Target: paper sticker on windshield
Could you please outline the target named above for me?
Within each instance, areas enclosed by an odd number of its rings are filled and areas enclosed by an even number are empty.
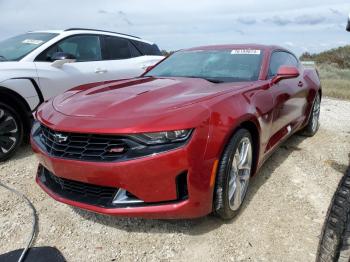
[[[245,49],[234,49],[236,50],[232,50],[231,53],[232,54],[237,54],[252,55],[260,55],[261,51],[261,50]]]
[[[25,44],[39,45],[43,43],[43,41],[41,40],[30,39],[26,39],[21,42]]]

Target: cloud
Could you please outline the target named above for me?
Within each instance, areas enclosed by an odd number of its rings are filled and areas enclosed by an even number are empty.
[[[99,11],[98,9],[98,13],[104,15],[109,15],[118,17],[118,19],[124,22],[128,25],[134,25],[129,19],[125,12],[121,11],[116,12],[103,10],[104,9],[100,9]]]
[[[344,41],[337,41],[337,44],[342,46],[348,44],[348,42]]]
[[[264,22],[270,23],[280,26],[284,26],[289,24],[293,22],[289,19],[280,17],[281,16],[276,15],[271,18],[264,19]]]
[[[129,19],[125,12],[121,11],[118,11],[118,15],[119,15],[121,19],[129,25],[133,25],[133,24]]]
[[[318,15],[314,15],[304,14],[299,16],[294,19],[294,23],[301,25],[315,25],[320,24],[326,21],[326,18]]]
[[[237,29],[233,30],[241,35],[245,35],[245,32],[239,29]]]
[[[276,15],[271,18],[267,18],[263,20],[265,22],[274,24],[278,26],[285,26],[290,24],[305,25],[315,25],[323,23],[327,20],[325,17],[319,15],[315,15],[303,14],[304,15],[300,15],[293,18],[284,18],[278,15]]]
[[[71,27],[77,27],[96,28],[104,30],[116,31],[139,36],[143,38],[157,43],[161,49],[174,50],[195,46],[212,44],[251,43],[273,44],[286,46],[298,54],[302,52],[302,47],[307,47],[312,53],[326,49],[319,43],[330,43],[327,48],[336,47],[339,41],[344,41],[350,44],[350,34],[345,33],[345,24],[350,5],[350,0],[296,0],[290,1],[268,0],[261,1],[251,0],[238,1],[214,0],[189,1],[185,0],[149,0],[145,1],[133,0],[124,1],[108,0],[101,1],[89,0],[74,1],[70,0],[60,0],[60,5],[70,7],[63,12],[52,12],[52,7],[44,0],[22,0],[10,1],[0,0],[0,8],[2,12],[0,18],[0,40],[15,35],[32,30],[55,29],[63,29]],[[288,42],[292,42],[295,46],[290,46]]]
[[[291,47],[294,47],[295,45],[293,42],[287,41],[283,43],[285,44],[284,45]]]
[[[257,23],[257,20],[255,18],[249,17],[239,17],[237,20],[237,22],[245,25],[253,25]]]
[[[329,8],[330,11],[334,14],[339,15],[343,15],[343,13],[338,10],[334,8]]]

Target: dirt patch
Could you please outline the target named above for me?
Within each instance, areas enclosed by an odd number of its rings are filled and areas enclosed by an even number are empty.
[[[350,102],[324,98],[321,110],[321,126],[317,135],[311,139],[294,135],[268,160],[259,173],[253,180],[245,203],[239,216],[231,222],[224,223],[212,216],[194,220],[181,220],[173,221],[120,218],[103,216],[76,209],[54,201],[43,192],[34,182],[37,162],[29,147],[25,147],[14,159],[0,165],[0,181],[25,193],[37,208],[39,220],[39,232],[34,246],[50,246],[57,247],[69,261],[201,261],[314,261],[323,222],[330,201],[340,179],[348,164],[350,148]],[[23,247],[30,231],[30,211],[19,198],[0,188],[0,254]]]

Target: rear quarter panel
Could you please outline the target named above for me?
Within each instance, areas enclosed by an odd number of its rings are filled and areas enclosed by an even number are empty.
[[[307,99],[307,103],[308,103],[305,111],[306,117],[304,124],[304,125],[307,123],[310,116],[311,110],[315,96],[318,92],[319,92],[322,97],[322,88],[319,76],[317,70],[313,68],[302,68],[302,74],[308,89]]]

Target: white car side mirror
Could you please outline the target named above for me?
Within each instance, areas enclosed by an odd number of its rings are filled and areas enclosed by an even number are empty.
[[[77,60],[73,59],[64,59],[60,60],[57,60],[53,62],[52,63],[51,65],[52,67],[61,68],[64,64],[69,63],[73,63]]]
[[[64,64],[69,63],[77,62],[76,61],[76,59],[74,55],[67,53],[61,52],[57,52],[52,55],[51,60],[53,61],[51,65],[52,66],[57,68],[61,68]]]

